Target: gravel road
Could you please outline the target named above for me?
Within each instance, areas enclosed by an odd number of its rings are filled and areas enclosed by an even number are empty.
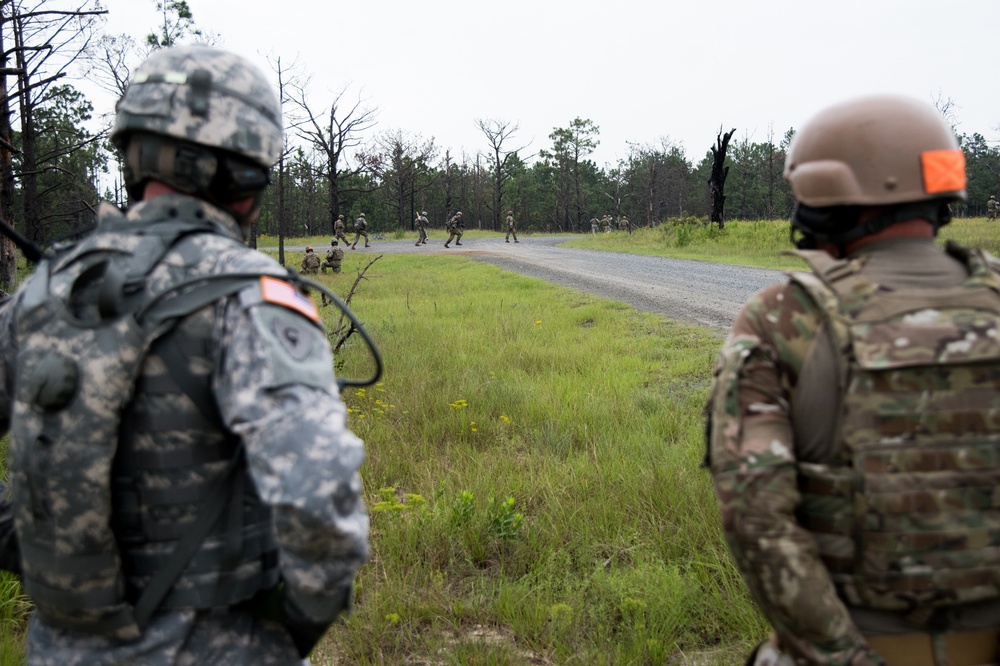
[[[416,247],[412,241],[373,241],[368,249],[346,250],[345,261],[357,254],[415,253],[422,254],[441,253],[456,254],[496,265],[504,269],[623,302],[642,310],[662,314],[674,319],[726,330],[747,298],[762,287],[783,280],[784,276],[780,271],[603,251],[558,247],[567,237],[537,236],[522,236],[519,243],[508,243],[496,238],[466,238],[460,246],[443,247],[443,239],[430,240],[427,245]],[[303,251],[304,247],[285,246],[288,251]],[[321,256],[326,248],[317,248]]]

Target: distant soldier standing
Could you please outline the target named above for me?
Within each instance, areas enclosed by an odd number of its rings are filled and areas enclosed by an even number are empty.
[[[620,230],[625,231],[631,233],[632,229],[629,221],[627,217],[623,215],[619,223]]]
[[[610,233],[612,228],[612,220],[610,215],[605,214],[602,219],[603,228],[605,233]]]
[[[991,195],[987,203],[987,219],[991,220],[996,219],[997,215],[997,200],[995,195]]]
[[[344,255],[344,251],[339,245],[337,239],[332,239],[330,248],[326,254],[326,259],[321,265],[321,271],[325,274],[327,267],[331,268],[334,273],[341,273],[342,262]]]
[[[415,225],[419,234],[418,240],[415,245],[426,244],[428,238],[426,229],[429,224],[426,211],[421,211],[415,221]]]
[[[596,216],[591,219],[591,230],[592,234],[597,234],[599,229],[599,221]]]
[[[318,274],[321,262],[319,256],[314,251],[313,246],[308,246],[306,249],[306,253],[301,264],[301,272],[304,274]]]
[[[463,236],[464,224],[461,211],[458,211],[448,222],[446,226],[449,233],[449,237],[443,247],[448,248],[451,241],[455,239],[455,244],[461,246],[460,239]]]
[[[356,249],[356,244],[362,236],[365,238],[365,243],[364,247],[369,247],[369,239],[366,231],[367,227],[367,222],[363,211],[355,221],[355,238],[351,248],[352,250]]]
[[[515,244],[519,242],[516,235],[516,225],[512,210],[508,212],[506,219],[507,229],[507,234],[505,238],[505,242],[510,243],[509,238],[513,236]]]
[[[343,242],[345,246],[349,244],[350,241],[346,238],[346,227],[343,214],[339,214],[334,226],[334,231],[336,239]]]

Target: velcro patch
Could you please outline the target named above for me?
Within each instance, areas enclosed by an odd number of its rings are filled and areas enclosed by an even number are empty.
[[[313,321],[320,321],[318,309],[313,300],[288,282],[272,277],[262,276],[260,280],[261,294],[264,301],[283,306],[294,310]]]
[[[964,190],[966,186],[965,161],[964,153],[960,150],[936,150],[923,152],[921,156],[921,163],[923,175],[925,192],[929,194],[936,194]]]

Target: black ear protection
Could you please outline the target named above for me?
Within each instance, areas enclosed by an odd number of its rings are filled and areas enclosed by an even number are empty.
[[[196,195],[217,204],[228,205],[238,200],[257,195],[270,183],[270,169],[235,155],[190,143],[160,137],[152,134],[137,133],[129,138],[125,151],[125,180],[130,199],[140,199],[146,182],[151,179],[160,180],[181,192]]]
[[[797,203],[793,211],[790,233],[791,242],[800,250],[816,249],[818,241],[822,241],[838,246],[843,254],[847,244],[862,237],[876,233],[894,224],[913,219],[924,219],[933,225],[935,232],[952,220],[951,209],[948,200],[935,199],[889,207],[884,213],[873,217],[860,226],[857,222],[862,206],[835,206],[819,208]]]
[[[233,202],[256,194],[270,184],[270,170],[262,166],[231,155],[226,155],[219,160],[219,166],[211,183],[210,190],[220,201]]]

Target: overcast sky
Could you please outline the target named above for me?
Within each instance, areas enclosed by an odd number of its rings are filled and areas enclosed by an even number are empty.
[[[401,131],[451,149],[453,158],[485,151],[489,147],[475,119],[496,119],[520,126],[508,147],[527,146],[523,158],[551,146],[548,134],[579,116],[598,125],[600,146],[591,157],[601,166],[614,165],[629,154],[629,144],[658,145],[665,139],[681,145],[695,164],[713,144],[719,130],[737,129],[734,139],[778,143],[788,128],[797,127],[825,105],[851,97],[878,92],[902,93],[924,100],[951,99],[958,132],[979,132],[991,141],[1000,139],[1000,91],[990,77],[1000,51],[1000,0],[841,0],[821,3],[804,0],[617,0],[597,3],[589,0],[353,0],[187,0],[198,27],[220,35],[220,45],[250,58],[277,81],[267,57],[310,77],[310,100],[315,109],[328,108],[335,94],[347,87],[351,102],[360,96],[379,113],[377,131]],[[103,0],[109,12],[106,32],[142,38],[158,24],[154,0]],[[109,110],[114,101],[94,97],[97,112]]]

